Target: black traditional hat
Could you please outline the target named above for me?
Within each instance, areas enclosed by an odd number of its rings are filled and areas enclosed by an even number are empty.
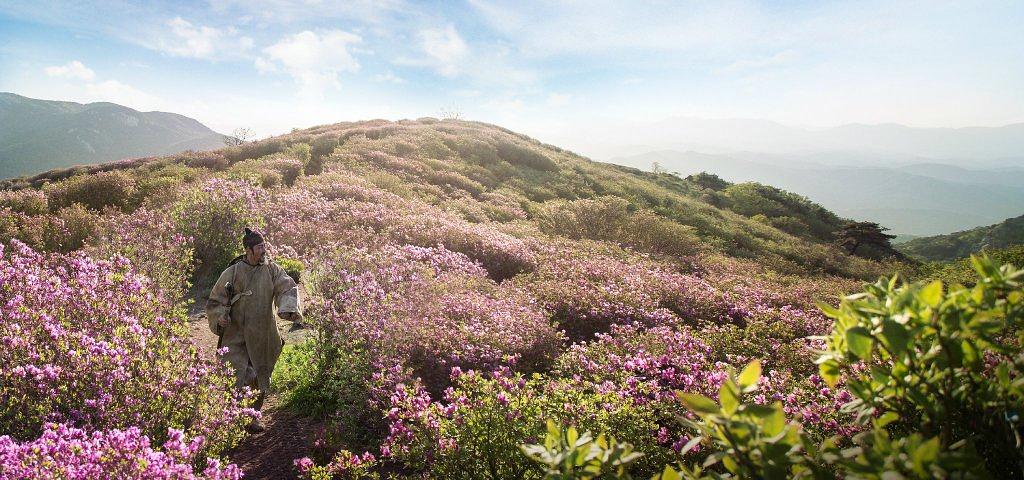
[[[264,242],[264,238],[261,234],[250,229],[246,226],[245,231],[243,238],[243,244],[245,248],[251,248]]]

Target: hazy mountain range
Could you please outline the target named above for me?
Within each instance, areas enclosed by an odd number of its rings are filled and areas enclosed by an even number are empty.
[[[83,104],[69,102],[32,99],[11,93],[0,92],[0,179],[36,173],[54,168],[115,160],[124,158],[177,153],[186,150],[204,150],[223,146],[223,136],[195,120],[178,114],[161,112],[140,112],[124,106],[106,102]]]
[[[659,151],[637,155],[613,158],[610,162],[650,170],[653,162],[658,162],[665,170],[678,172],[683,176],[702,171],[713,173],[731,182],[755,181],[801,194],[844,217],[876,221],[900,234],[933,235],[963,230],[996,223],[1024,212],[1024,167],[965,168],[933,163],[914,164],[888,167],[871,165],[848,166],[823,164],[791,159],[776,155],[743,153],[731,155],[670,151]]]
[[[580,152],[600,160],[662,150],[691,151],[732,154],[750,152],[784,155],[786,161],[838,165],[881,165],[927,163],[939,163],[975,167],[1024,166],[1024,122],[998,127],[937,128],[918,128],[895,124],[851,124],[828,128],[799,128],[764,120],[734,119],[709,119],[678,117],[654,122],[638,123],[610,123],[601,127],[582,128],[576,132],[576,139],[562,141],[569,145],[579,145]]]

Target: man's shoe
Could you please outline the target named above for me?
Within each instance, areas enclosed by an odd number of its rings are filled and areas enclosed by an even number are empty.
[[[247,431],[252,434],[265,432],[267,429],[266,425],[264,424],[262,420],[257,418],[252,420],[246,427]]]

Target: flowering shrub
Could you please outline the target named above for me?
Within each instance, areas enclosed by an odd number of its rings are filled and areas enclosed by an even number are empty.
[[[304,479],[315,480],[328,480],[332,479],[349,480],[356,480],[375,479],[380,477],[373,469],[377,464],[376,457],[367,451],[358,456],[347,450],[341,450],[332,458],[330,462],[323,466],[316,465],[313,460],[308,457],[294,460],[294,464]]]
[[[757,391],[761,374],[760,363],[752,362],[735,378],[722,383],[717,402],[698,394],[679,393],[680,401],[701,419],[685,421],[698,435],[683,451],[700,443],[711,449],[701,467],[683,467],[680,473],[667,468],[661,478],[722,478],[722,469],[741,478],[834,478],[838,475],[862,478],[980,478],[1020,476],[1022,452],[1018,440],[1019,410],[1023,408],[1020,375],[1022,353],[1019,324],[1024,315],[1023,271],[1009,265],[999,266],[986,257],[972,259],[979,276],[978,285],[971,289],[955,287],[946,293],[941,283],[897,285],[897,276],[865,286],[864,293],[846,297],[839,308],[821,306],[836,322],[819,363],[824,380],[834,387],[844,375],[851,393],[843,409],[854,412],[864,431],[852,437],[856,447],[841,449],[842,438],[832,437],[816,445],[797,422],[787,421],[781,401],[770,405],[743,402],[743,397]]]
[[[433,401],[431,395],[417,386],[398,385],[391,396],[387,418],[390,422],[389,435],[381,449],[382,455],[398,460],[432,478],[472,478],[481,471],[486,478],[542,478],[544,471],[517,449],[519,444],[536,442],[544,437],[545,419],[553,419],[561,425],[574,424],[590,430],[600,430],[628,442],[636,442],[646,457],[637,468],[652,473],[674,456],[668,445],[658,446],[659,424],[654,410],[637,405],[613,393],[585,387],[580,384],[537,375],[529,379],[505,369],[499,369],[488,375],[454,368],[452,374],[455,386],[446,390],[441,400]]]
[[[47,422],[67,423],[90,431],[138,427],[143,435],[159,443],[165,439],[169,428],[182,429],[190,437],[202,437],[204,451],[216,453],[234,444],[241,436],[241,424],[250,418],[244,402],[233,390],[233,375],[211,359],[201,358],[188,336],[188,330],[180,311],[176,311],[147,277],[140,276],[122,256],[109,261],[96,261],[82,255],[43,255],[14,240],[9,251],[0,250],[0,339],[0,421],[6,433],[19,440],[39,437]]]
[[[77,203],[51,215],[29,215],[0,206],[0,241],[18,240],[36,249],[54,252],[68,252],[80,248],[97,227],[97,215]]]
[[[257,207],[267,194],[260,188],[251,186],[243,182],[218,179],[211,179],[201,185],[189,188],[179,201],[175,203],[170,212],[178,233],[185,237],[194,238],[194,253],[197,264],[209,273],[224,266],[235,256],[242,251],[240,237],[245,227],[262,227],[263,221]]]
[[[193,470],[203,446],[203,438],[187,439],[180,430],[170,429],[161,450],[153,447],[150,440],[138,427],[90,432],[62,424],[47,424],[39,438],[20,443],[8,436],[0,436],[0,473],[7,479],[119,479],[134,478],[188,480],[236,480],[242,477],[241,471],[233,464],[222,466],[219,460],[208,458],[201,473],[196,475]]]
[[[731,307],[719,291],[697,276],[673,272],[664,266],[638,258],[627,260],[606,255],[577,252],[553,252],[542,257],[535,272],[513,280],[528,290],[553,314],[553,318],[572,340],[586,340],[592,338],[594,333],[606,332],[613,325],[635,324],[645,326],[675,324],[703,319],[715,322],[740,321],[746,312]]]
[[[193,240],[177,232],[171,218],[167,213],[141,208],[129,214],[117,214],[104,217],[97,229],[97,233],[89,242],[88,254],[95,258],[111,258],[117,255],[122,256],[130,261],[136,271],[149,277],[157,287],[172,299],[181,300],[190,285],[189,281],[194,263]]]
[[[491,368],[512,363],[527,371],[540,369],[549,364],[562,339],[548,323],[545,315],[522,291],[511,286],[499,286],[487,278],[483,269],[463,255],[440,247],[387,246],[377,251],[344,248],[321,260],[317,274],[313,272],[315,294],[309,305],[309,312],[329,339],[342,337],[361,339],[369,349],[389,358],[388,362],[410,367],[434,392],[448,384],[448,370],[455,365],[471,368]]]
[[[8,207],[11,211],[29,215],[40,215],[48,212],[47,197],[42,191],[30,188],[13,191],[0,191],[0,209]]]

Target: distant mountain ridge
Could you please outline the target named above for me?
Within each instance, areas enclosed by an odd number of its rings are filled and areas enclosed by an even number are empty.
[[[638,123],[619,122],[576,132],[576,142],[564,138],[563,143],[579,144],[581,151],[602,160],[660,150],[697,151],[706,153],[734,155],[743,152],[753,152],[783,155],[788,159],[801,159],[821,164],[861,164],[884,165],[935,162],[988,168],[1002,166],[1024,166],[1024,122],[991,127],[938,128],[914,127],[897,124],[848,124],[826,128],[803,128],[760,119],[715,119],[684,117],[674,117],[658,121]]]
[[[1017,245],[1024,245],[1024,215],[1007,219],[997,224],[949,234],[918,238],[896,245],[897,249],[907,255],[921,260],[936,261],[946,261],[964,258],[987,249],[1000,249]]]
[[[171,154],[187,150],[203,150],[222,147],[224,137],[196,120],[178,114],[162,112],[142,112],[113,103],[103,102],[85,104],[34,99],[0,91],[0,179],[36,173],[55,168],[144,156]]]
[[[677,171],[683,176],[702,171],[716,174],[731,182],[752,181],[770,185],[803,195],[844,217],[871,220],[890,228],[894,233],[928,236],[993,224],[1024,211],[1024,168],[1006,168],[983,170],[961,168],[947,165],[921,164],[896,167],[872,166],[842,166],[795,162],[783,156],[764,154],[715,155],[692,152],[658,151],[634,156],[613,158],[610,162],[649,170],[655,161],[667,171]]]

